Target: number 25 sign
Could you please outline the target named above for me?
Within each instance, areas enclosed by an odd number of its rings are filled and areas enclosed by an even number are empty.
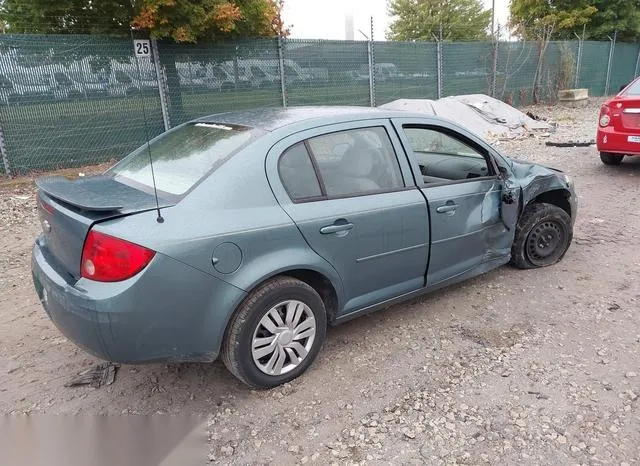
[[[150,48],[150,40],[134,40],[134,49],[136,57],[149,57],[151,49]]]

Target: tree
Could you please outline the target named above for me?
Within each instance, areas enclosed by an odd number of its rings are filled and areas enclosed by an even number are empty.
[[[526,39],[549,41],[553,36],[559,39],[570,39],[575,37],[573,32],[582,33],[583,26],[588,24],[594,15],[598,11],[591,0],[511,0],[510,7],[510,26],[516,36]]]
[[[129,36],[131,26],[148,31],[155,38],[171,38],[179,42],[194,42],[198,40],[213,40],[242,37],[272,37],[279,34],[288,35],[288,29],[283,25],[280,14],[284,0],[71,0],[0,0],[0,20],[6,24],[6,32],[52,34],[107,34]]]
[[[97,2],[89,0],[3,0],[0,6],[0,18],[6,25],[5,32],[44,34],[110,34],[123,35],[129,33],[129,24],[135,13],[135,2],[128,0],[101,0]]]
[[[586,34],[588,39],[597,40],[607,40],[607,36],[612,36],[614,30],[618,30],[618,40],[631,42],[640,39],[640,2],[627,0],[596,0],[591,2],[598,11],[593,15],[587,29]]]
[[[283,0],[185,0],[181,1],[171,0],[142,0],[142,5],[132,22],[134,27],[147,30],[156,38],[172,38],[178,42],[195,42],[202,39],[209,40],[243,37],[269,37],[288,34],[288,30],[284,27],[280,16]]]
[[[442,25],[442,38],[446,40],[471,40],[486,39],[491,20],[491,11],[483,8],[482,0],[389,0],[388,12],[394,18],[386,37],[391,40],[433,40],[433,36],[439,36]]]
[[[549,42],[554,36],[558,38],[571,38],[574,32],[586,25],[597,10],[594,6],[590,5],[590,0],[511,0],[510,7],[511,16],[510,25],[515,34],[523,38],[539,41],[537,65],[534,76],[533,91],[534,104],[540,102],[543,76],[544,63]],[[565,56],[560,59],[566,61],[570,58]],[[569,50],[565,50],[564,55],[570,54]]]

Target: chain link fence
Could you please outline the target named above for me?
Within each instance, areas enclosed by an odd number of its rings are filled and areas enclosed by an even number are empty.
[[[119,159],[147,140],[174,126],[203,115],[248,108],[311,105],[378,105],[402,98],[434,99],[457,94],[484,93],[518,106],[538,101],[554,101],[560,88],[585,87],[593,97],[615,92],[639,74],[640,44],[578,41],[560,42],[452,42],[435,40],[431,42],[391,42],[261,39],[212,44],[183,45],[167,42],[148,41],[144,53],[136,54],[131,40],[96,35],[4,35],[0,35],[0,173],[11,176],[30,172],[100,163]]]

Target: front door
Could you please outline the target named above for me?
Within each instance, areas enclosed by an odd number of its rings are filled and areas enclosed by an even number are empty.
[[[431,251],[427,281],[427,286],[434,286],[470,272],[489,261],[505,261],[509,258],[514,229],[507,226],[503,218],[503,181],[487,149],[469,136],[450,127],[407,120],[396,121],[403,142],[410,152],[411,159],[422,183],[422,190],[427,200],[431,223]]]
[[[292,136],[275,145],[267,159],[267,172],[278,201],[295,223],[312,249],[334,266],[343,281],[344,295],[343,315],[424,287],[429,239],[428,216],[424,197],[413,182],[406,156],[397,157],[396,152],[402,150],[388,120],[370,120],[319,128]]]

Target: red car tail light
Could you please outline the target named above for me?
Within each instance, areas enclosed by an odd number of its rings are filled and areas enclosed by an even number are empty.
[[[609,106],[603,105],[601,108],[599,122],[600,126],[605,127],[609,125],[611,121],[610,110]]]
[[[36,193],[36,202],[40,204],[44,210],[45,210],[51,214],[55,214],[55,210],[54,207],[44,201],[41,197],[39,193]]]
[[[81,263],[81,274],[83,278],[104,282],[112,282],[124,280],[135,275],[148,265],[156,252],[147,248],[112,236],[90,230],[86,237],[83,249]]]

